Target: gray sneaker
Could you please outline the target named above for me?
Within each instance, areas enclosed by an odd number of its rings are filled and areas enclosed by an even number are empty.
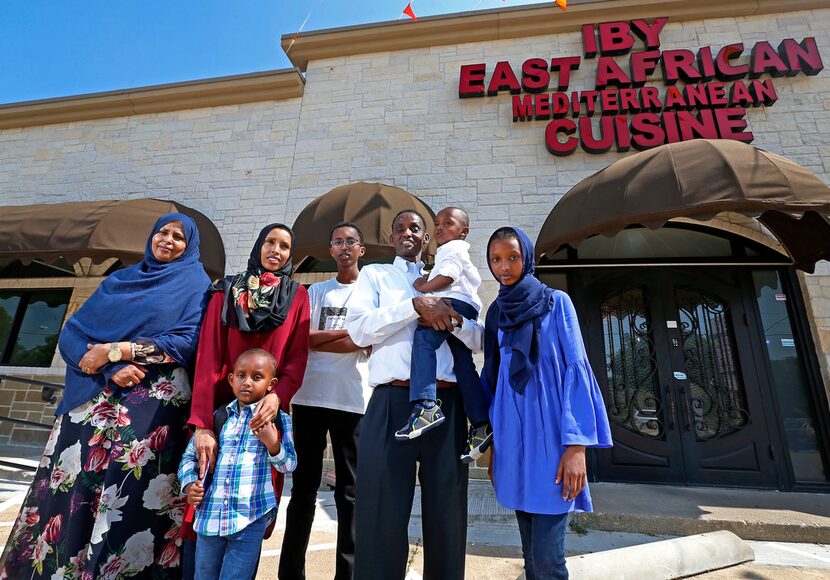
[[[470,427],[465,451],[460,458],[463,463],[467,464],[481,457],[486,450],[491,445],[493,438],[492,428],[489,422],[477,427]]]
[[[396,440],[403,441],[413,439],[434,428],[442,424],[446,419],[440,407],[440,400],[435,405],[429,408],[425,407],[420,403],[415,404],[406,425],[395,433]]]

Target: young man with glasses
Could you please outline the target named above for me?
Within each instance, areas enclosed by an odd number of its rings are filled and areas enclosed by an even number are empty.
[[[316,495],[321,481],[323,456],[326,446],[326,435],[330,435],[335,464],[335,499],[338,523],[335,580],[351,580],[354,576],[354,518],[357,430],[371,392],[368,386],[368,352],[354,344],[345,328],[345,321],[358,276],[358,261],[365,253],[362,231],[353,222],[340,222],[330,232],[330,253],[338,268],[337,277],[312,285],[309,289],[311,313],[310,350],[303,384],[292,400],[297,466],[292,478],[291,498],[287,510],[287,519],[279,566],[279,580],[305,579],[305,557],[316,507]]]

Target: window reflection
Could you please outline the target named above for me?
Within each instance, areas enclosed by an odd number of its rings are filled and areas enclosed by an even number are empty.
[[[826,477],[818,442],[816,417],[809,393],[809,387],[799,353],[801,346],[794,335],[786,296],[778,271],[753,271],[753,278],[773,380],[778,399],[795,478],[799,482],[825,482]]]
[[[23,291],[5,292],[0,295],[0,346],[2,346],[2,364],[20,366],[49,367],[56,350],[58,338],[71,294],[71,290],[43,290],[41,291]]]

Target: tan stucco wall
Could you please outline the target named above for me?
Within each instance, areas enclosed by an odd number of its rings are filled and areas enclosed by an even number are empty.
[[[830,264],[823,262],[818,265],[815,275],[803,275],[799,276],[804,293],[811,329],[824,382],[825,389],[830,400]]]

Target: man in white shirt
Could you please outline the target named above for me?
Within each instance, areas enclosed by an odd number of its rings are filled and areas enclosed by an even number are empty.
[[[286,528],[281,551],[278,576],[280,580],[300,580],[305,578],[305,557],[315,512],[317,491],[321,482],[323,456],[326,446],[326,435],[330,435],[336,471],[335,496],[338,523],[335,580],[351,580],[354,576],[354,513],[357,458],[357,429],[371,394],[368,384],[368,357],[365,349],[356,346],[345,329],[346,316],[354,299],[358,269],[358,259],[364,255],[363,233],[353,222],[340,222],[330,232],[330,253],[337,264],[338,273],[335,278],[312,285],[309,289],[311,315],[310,350],[303,384],[292,400],[295,445],[298,464],[292,478],[291,498],[287,510]]]
[[[458,460],[466,438],[466,419],[453,372],[453,358],[446,343],[437,350],[437,385],[446,418],[445,426],[408,441],[395,441],[394,432],[410,413],[409,391],[410,363],[415,328],[421,322],[439,330],[449,330],[476,353],[481,351],[483,327],[480,321],[463,319],[438,297],[418,295],[412,284],[421,274],[420,252],[429,238],[423,218],[412,209],[398,214],[393,221],[391,241],[396,251],[395,263],[368,265],[361,270],[345,324],[355,345],[373,348],[369,363],[369,383],[374,389],[360,428],[358,448],[358,483],[355,518],[356,527],[355,576],[361,580],[391,580],[404,578],[408,554],[408,524],[411,512],[417,466],[420,461],[422,467],[418,475],[421,487],[425,577],[452,580],[463,578],[466,541],[468,468]]]

